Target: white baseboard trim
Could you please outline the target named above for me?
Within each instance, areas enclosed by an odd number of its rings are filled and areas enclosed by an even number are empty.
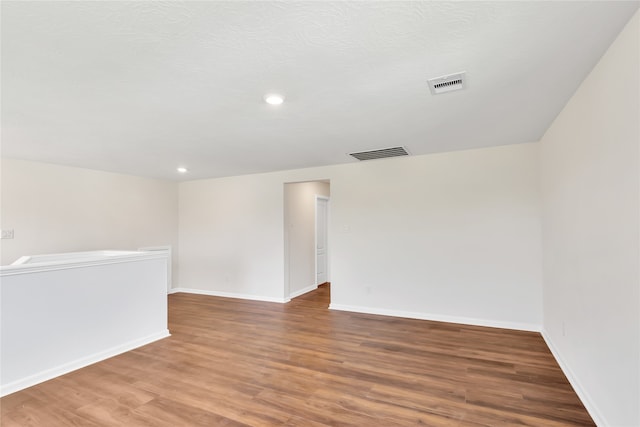
[[[605,421],[604,417],[593,402],[593,400],[581,383],[578,378],[565,361],[549,336],[543,327],[541,334],[544,340],[566,377],[588,412],[597,426],[603,426],[612,425]]]
[[[302,295],[309,292],[316,290],[318,287],[318,285],[312,285],[307,287],[306,287],[297,291],[290,293],[289,298],[291,299]]]
[[[86,357],[58,366],[12,382],[1,386],[0,391],[0,397],[2,397],[57,377],[115,356],[170,336],[169,329],[132,341],[126,343]]]
[[[225,292],[221,291],[207,290],[188,288],[180,288],[174,288],[169,292],[170,294],[179,293],[186,293],[204,295],[238,299],[251,300],[270,302],[282,303],[286,303],[290,301],[290,299],[279,298],[255,295]]]
[[[454,316],[415,312],[410,312],[385,309],[337,304],[331,303],[328,309],[335,310],[380,315],[425,320],[454,323],[477,326],[492,327],[497,328],[537,332],[541,332],[541,325],[526,323],[510,322]]]

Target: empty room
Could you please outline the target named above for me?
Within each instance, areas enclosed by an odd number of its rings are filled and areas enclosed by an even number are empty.
[[[0,426],[14,426],[583,426],[640,427],[640,1],[405,1],[1,1],[0,294]]]

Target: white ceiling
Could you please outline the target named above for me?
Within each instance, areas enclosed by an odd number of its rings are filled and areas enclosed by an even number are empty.
[[[414,155],[480,147],[537,141],[640,4],[639,2],[239,2],[2,2],[2,156],[175,180],[206,178],[352,162],[349,152],[403,145]],[[429,78],[466,70],[468,87],[463,91],[431,96],[426,82]],[[287,98],[279,108],[264,104],[263,95],[274,90]],[[190,168],[188,175],[178,175],[175,170],[180,164]]]

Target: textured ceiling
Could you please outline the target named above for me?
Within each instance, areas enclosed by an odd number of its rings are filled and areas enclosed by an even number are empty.
[[[2,2],[2,156],[168,179],[194,179],[352,162],[349,152],[404,145],[413,155],[480,147],[537,141],[640,4],[632,2],[118,2]],[[466,70],[468,87],[462,91],[432,96],[426,82],[429,78]],[[275,108],[262,102],[267,92],[281,92],[286,98],[284,105]],[[174,169],[183,164],[191,171],[178,177]]]

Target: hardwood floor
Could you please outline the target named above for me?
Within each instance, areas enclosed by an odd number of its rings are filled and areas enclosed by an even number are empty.
[[[517,426],[585,426],[594,425],[541,338],[533,333],[332,311],[328,309],[330,287],[324,286],[285,305],[187,294],[169,295],[171,337],[0,399],[2,426],[312,426]]]

